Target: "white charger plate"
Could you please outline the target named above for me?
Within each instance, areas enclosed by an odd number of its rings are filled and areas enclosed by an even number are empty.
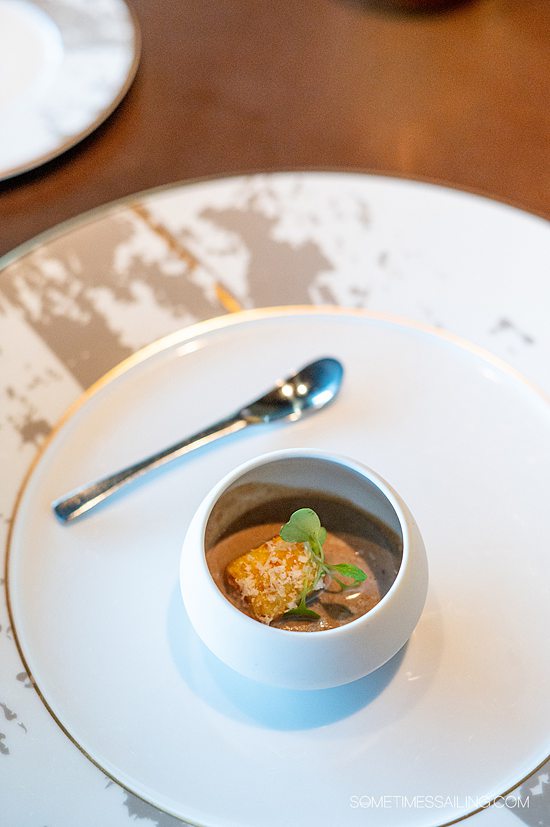
[[[137,354],[93,388],[57,429],[30,476],[19,503],[10,538],[8,568],[10,611],[21,653],[50,712],[79,747],[112,778],[161,809],[201,825],[339,824],[438,825],[464,816],[518,784],[548,756],[547,738],[541,723],[549,718],[550,666],[546,658],[549,594],[547,571],[547,498],[550,461],[550,409],[545,399],[516,373],[488,355],[448,336],[362,312],[304,309],[245,312],[189,328]],[[312,446],[350,455],[378,470],[407,500],[424,534],[430,565],[430,587],[426,608],[410,643],[390,663],[362,681],[334,690],[303,693],[280,691],[245,680],[216,662],[190,629],[177,591],[178,556],[186,525],[203,494],[228,470],[249,457],[284,446]],[[311,358],[329,354],[342,359],[347,372],[339,401],[323,413],[296,424],[255,430],[195,455],[74,525],[60,526],[51,515],[50,500],[84,480],[97,477],[217,419]],[[402,797],[440,796],[441,807],[407,806]],[[383,795],[396,798],[390,806],[368,807]]]
[[[0,181],[30,170],[69,149],[100,125],[122,100],[132,82],[139,62],[140,38],[137,20],[123,0],[23,0],[0,0],[0,118],[2,125],[0,141]]]

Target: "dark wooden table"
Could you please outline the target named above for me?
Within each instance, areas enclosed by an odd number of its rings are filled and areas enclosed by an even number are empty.
[[[101,128],[71,151],[39,169],[0,185],[0,254],[61,221],[121,196],[176,180],[247,171],[307,168],[332,168],[377,171],[435,180],[508,200],[528,210],[550,217],[550,3],[546,0],[472,0],[437,13],[390,12],[383,3],[364,0],[278,0],[274,4],[257,0],[132,1],[142,27],[143,53],[136,80],[123,103]]]

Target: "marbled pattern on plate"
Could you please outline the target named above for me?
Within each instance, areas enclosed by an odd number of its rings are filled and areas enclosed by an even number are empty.
[[[9,263],[0,275],[0,356],[3,380],[0,390],[0,535],[5,540],[17,490],[41,442],[61,414],[85,387],[139,347],[186,324],[241,308],[270,305],[332,303],[393,313],[450,330],[486,348],[515,365],[550,394],[550,329],[547,322],[550,299],[550,229],[544,221],[482,199],[424,185],[358,175],[305,173],[248,176],[169,189],[103,211]],[[0,799],[11,827],[48,823],[59,827],[140,823],[168,827],[179,822],[106,780],[59,731],[35,694],[15,648],[2,591],[0,598],[0,758]],[[530,807],[496,814],[504,823],[549,826],[548,766],[539,771],[516,792],[531,799]],[[489,810],[470,819],[473,825],[493,818]]]

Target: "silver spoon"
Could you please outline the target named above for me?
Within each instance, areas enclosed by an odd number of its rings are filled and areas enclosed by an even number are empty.
[[[89,511],[125,486],[152,470],[156,469],[181,456],[221,438],[237,432],[251,425],[274,422],[279,420],[296,421],[308,412],[319,410],[335,398],[339,390],[343,375],[343,367],[339,361],[333,358],[322,358],[309,364],[289,378],[279,381],[273,389],[237,412],[188,438],[174,444],[126,468],[106,477],[78,488],[53,501],[52,507],[57,517],[64,522],[72,520]]]

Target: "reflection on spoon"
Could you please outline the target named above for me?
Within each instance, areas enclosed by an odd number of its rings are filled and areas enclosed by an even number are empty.
[[[339,390],[343,375],[343,367],[339,361],[333,358],[323,358],[310,363],[292,376],[280,381],[269,391],[234,414],[214,424],[202,431],[170,446],[128,467],[95,482],[87,484],[59,498],[51,504],[57,517],[65,523],[87,512],[122,488],[151,470],[156,469],[198,448],[250,426],[278,421],[296,421],[308,413],[320,410],[335,398]]]

